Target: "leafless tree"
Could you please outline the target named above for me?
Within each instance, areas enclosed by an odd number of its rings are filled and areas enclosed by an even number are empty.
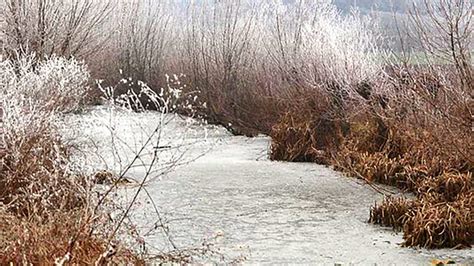
[[[0,27],[0,34],[4,51],[11,57],[22,53],[35,52],[38,58],[55,54],[68,57],[72,55],[85,57],[96,51],[106,39],[107,33],[99,29],[104,23],[113,7],[110,1],[82,0],[69,0],[65,1],[51,0],[2,0],[0,4],[1,8],[0,15],[4,20]]]
[[[239,124],[238,118],[245,111],[237,101],[247,93],[255,88],[255,67],[259,39],[257,17],[258,4],[247,1],[239,0],[237,1],[223,1],[219,2],[205,1],[203,3],[190,5],[188,12],[188,19],[184,36],[183,57],[188,58],[184,62],[193,84],[200,90],[207,101],[210,120],[223,122],[225,126],[232,124]]]
[[[118,3],[119,8],[117,21],[118,23],[118,30],[116,30],[113,39],[118,49],[118,67],[123,70],[124,74],[139,80],[145,81],[152,86],[164,86],[153,81],[157,79],[163,80],[166,73],[165,68],[166,60],[168,57],[173,44],[172,42],[175,28],[172,28],[172,18],[175,13],[173,9],[173,4],[166,1],[158,1],[147,0],[127,2],[123,1]]]
[[[421,5],[413,4],[410,13],[407,36],[417,42],[418,47],[403,47],[402,57],[392,64],[389,76],[390,84],[385,84],[386,94],[390,99],[390,106],[394,109],[388,112],[387,117],[394,117],[400,127],[417,133],[424,146],[434,150],[451,160],[465,162],[472,164],[472,125],[474,121],[473,105],[474,101],[472,52],[473,14],[473,2],[468,0],[440,0],[432,1],[422,0]],[[412,58],[420,54],[424,57]],[[405,34],[400,31],[400,35]]]
[[[474,5],[473,1],[467,0],[437,0],[433,1],[423,0],[420,5],[414,4],[410,12],[410,16],[411,28],[413,36],[419,40],[418,42],[426,56],[427,60],[433,59],[438,61],[429,63],[436,64],[437,62],[454,64],[461,78],[462,86],[472,91],[473,86],[472,51],[474,47],[472,42],[474,26],[473,15]]]

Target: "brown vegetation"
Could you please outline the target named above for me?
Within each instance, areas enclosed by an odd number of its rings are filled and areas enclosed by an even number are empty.
[[[0,227],[0,264],[18,263],[51,264],[65,256],[71,256],[66,261],[75,264],[93,264],[109,247],[106,232],[98,232],[94,234],[89,234],[97,225],[97,221],[89,222],[91,213],[90,185],[85,177],[76,175],[68,172],[66,163],[69,159],[68,148],[46,128],[31,135],[18,136],[13,144],[7,141],[5,153],[1,156],[0,193],[0,216],[2,220]],[[135,263],[140,262],[137,256],[126,249],[119,247],[111,260],[116,263]]]
[[[357,85],[354,89],[365,100],[353,101],[348,98],[343,99],[345,115],[333,117],[332,122],[341,126],[333,129],[329,135],[316,130],[315,122],[320,118],[306,106],[283,117],[272,131],[272,150],[274,159],[298,161],[302,154],[310,160],[332,164],[338,169],[363,179],[370,183],[375,182],[395,186],[415,194],[415,199],[408,199],[388,197],[381,204],[372,207],[370,222],[403,230],[405,245],[432,248],[471,246],[474,242],[473,204],[474,200],[474,181],[472,173],[474,166],[474,144],[472,134],[474,104],[471,55],[468,48],[472,32],[469,23],[473,19],[466,2],[458,1],[425,1],[425,18],[416,7],[411,14],[412,35],[419,39],[421,48],[431,58],[443,59],[441,66],[432,62],[418,66],[408,65],[408,59],[401,59],[402,64],[392,64],[383,71],[381,75],[363,90]],[[333,141],[321,147],[316,148],[315,140],[330,137]],[[315,150],[322,150],[325,160],[305,155],[314,154]],[[437,34],[447,38],[433,40]]]
[[[101,227],[108,223],[104,211],[94,212],[95,200],[92,191],[92,185],[88,177],[72,170],[71,157],[71,147],[63,142],[58,132],[57,121],[61,113],[75,110],[84,92],[88,74],[83,67],[73,60],[54,58],[44,62],[36,62],[29,56],[22,56],[18,61],[2,60],[0,64],[1,73],[0,80],[1,131],[0,176],[0,217],[2,221],[0,225],[0,264],[51,264],[55,263],[92,264],[108,251],[110,244],[107,231]],[[105,260],[119,263],[140,262],[138,256],[119,244],[114,250],[114,255]],[[42,98],[35,94],[40,91],[49,94]]]
[[[437,93],[445,96],[440,98],[426,97],[426,91],[432,89],[433,79],[438,83],[440,79],[433,76],[428,81],[421,69],[406,69],[411,77],[422,76],[410,81],[410,78],[390,77],[396,89],[404,92],[393,98],[389,98],[386,108],[368,103],[367,111],[347,119],[348,129],[346,133],[342,129],[344,124],[333,119],[333,124],[340,125],[324,133],[322,125],[316,126],[319,118],[308,115],[304,110],[285,115],[277,125],[273,127],[272,138],[272,158],[293,161],[312,161],[335,165],[337,169],[350,173],[371,183],[375,182],[395,186],[415,194],[416,198],[412,200],[392,198],[388,198],[380,205],[376,205],[371,212],[371,222],[404,230],[405,245],[433,248],[469,246],[473,244],[474,236],[473,218],[474,182],[472,174],[474,167],[472,150],[474,150],[470,117],[468,111],[473,99],[463,98],[463,90],[455,79],[438,86]],[[316,140],[330,138],[331,142],[325,141],[319,144]],[[448,72],[444,77],[454,77]],[[384,83],[385,88],[392,85]]]
[[[367,109],[372,111],[363,113],[348,119],[349,129],[345,135],[341,126],[331,129],[329,134],[320,131],[325,127],[315,125],[317,118],[313,118],[303,111],[294,112],[283,117],[273,129],[272,136],[272,158],[293,161],[313,161],[321,163],[334,164],[336,168],[362,178],[371,183],[375,182],[395,186],[414,193],[416,198],[412,200],[392,198],[388,198],[380,205],[376,205],[371,212],[371,222],[404,230],[405,245],[433,248],[469,246],[473,244],[474,236],[473,218],[474,182],[472,172],[474,168],[472,152],[474,149],[470,123],[472,118],[466,112],[473,100],[462,99],[462,89],[456,93],[456,89],[443,86],[457,86],[456,81],[437,87],[437,93],[446,96],[438,98],[425,97],[425,91],[432,89],[432,82],[426,82],[424,74],[414,70],[407,70],[412,71],[410,76],[423,75],[419,82],[406,80],[395,82],[397,86],[403,83],[401,90],[415,93],[389,99],[387,108],[373,106]],[[326,145],[317,145],[317,139],[331,138],[332,142],[322,142]],[[452,107],[450,100],[456,101],[456,108]],[[416,105],[411,104],[416,100]]]
[[[46,218],[40,218],[35,216],[25,217],[21,217],[1,209],[0,214],[3,223],[0,227],[0,264],[7,265],[11,263],[18,264],[46,264],[50,265],[61,261],[74,264],[85,264],[90,265],[96,263],[103,254],[108,250],[109,246],[103,236],[97,235],[90,236],[88,233],[91,229],[92,224],[84,225],[81,223],[86,219],[84,209],[80,209],[68,211],[63,210],[59,211],[51,211]],[[109,262],[120,264],[125,264],[129,263],[138,264],[142,264],[142,261],[133,253],[122,247],[118,247],[113,257],[111,257]],[[71,239],[78,232],[76,247],[70,250]]]

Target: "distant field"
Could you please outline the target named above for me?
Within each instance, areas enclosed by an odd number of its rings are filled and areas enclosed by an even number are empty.
[[[426,54],[422,52],[414,52],[406,54],[405,55],[400,52],[395,52],[393,53],[381,54],[377,56],[378,60],[384,63],[404,63],[405,60],[410,65],[425,65],[429,64],[440,65],[447,65],[452,64],[451,59],[445,59],[438,57]],[[474,56],[473,52],[470,57]]]

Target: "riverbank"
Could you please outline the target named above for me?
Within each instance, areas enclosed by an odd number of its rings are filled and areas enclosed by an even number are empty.
[[[165,176],[148,184],[146,189],[169,229],[169,234],[178,249],[199,246],[203,243],[212,243],[212,248],[225,256],[227,261],[242,256],[246,257],[245,263],[314,263],[331,264],[336,263],[375,264],[428,264],[434,259],[450,259],[462,264],[473,264],[472,249],[460,250],[443,249],[433,250],[401,248],[402,235],[391,230],[367,223],[368,211],[375,201],[380,201],[382,196],[360,180],[348,177],[327,167],[310,163],[270,162],[267,155],[270,139],[263,136],[252,138],[230,136],[225,130],[213,127],[195,129],[195,139],[206,136],[207,144],[213,148],[201,157],[182,166]],[[149,198],[144,193],[140,201],[134,208],[132,216],[141,232],[146,232],[157,223],[154,207]],[[145,245],[151,253],[173,248],[161,231],[157,231],[145,237]],[[152,125],[154,120],[153,112],[145,114],[130,114],[135,121],[140,121],[142,125]],[[128,186],[120,189],[125,203],[135,191],[136,187]],[[130,123],[124,120],[115,130],[125,135],[130,134]],[[76,118],[88,122],[101,116],[93,112],[80,115]],[[186,156],[194,158],[203,150],[196,145]],[[177,134],[188,129],[179,128],[179,123],[172,122],[168,125]],[[203,260],[220,261],[219,256]]]

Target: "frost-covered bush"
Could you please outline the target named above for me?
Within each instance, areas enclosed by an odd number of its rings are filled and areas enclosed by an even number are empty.
[[[0,203],[9,204],[13,211],[18,214],[29,216],[33,214],[43,216],[45,211],[64,208],[72,208],[83,201],[82,186],[78,182],[77,176],[71,174],[68,161],[69,153],[68,148],[62,142],[57,130],[58,115],[64,112],[75,110],[78,106],[86,90],[85,84],[89,77],[86,68],[73,59],[69,60],[57,57],[53,57],[42,62],[35,61],[33,56],[23,56],[18,61],[6,60],[0,60],[0,119],[1,125],[0,144]]]
[[[2,50],[11,57],[19,53],[25,54],[32,51],[40,59],[56,54],[64,57],[77,56],[85,58],[104,48],[102,44],[108,37],[105,26],[113,9],[112,1],[108,0],[93,1],[89,0],[74,0],[62,1],[40,0],[0,0],[0,35]]]
[[[330,89],[334,89],[336,84],[340,91],[344,89],[347,93],[351,93],[351,87],[362,82],[369,82],[375,78],[381,67],[376,60],[377,49],[376,44],[377,35],[374,31],[374,22],[368,17],[363,17],[355,12],[349,15],[343,15],[337,10],[336,6],[329,1],[303,1],[299,4],[289,5],[276,5],[275,10],[266,20],[271,21],[266,45],[269,47],[267,60],[278,67],[276,73],[287,77],[289,81],[297,86],[302,86],[310,88],[321,88],[331,84]]]
[[[2,106],[7,109],[6,104],[13,108],[17,108],[36,110],[64,112],[68,112],[77,109],[87,91],[87,82],[89,79],[89,74],[85,66],[74,59],[66,59],[61,57],[53,56],[43,61],[36,61],[33,55],[28,56],[23,56],[18,60],[1,60],[0,65],[1,72],[0,77],[0,93],[3,101],[8,99],[8,102],[3,102]],[[13,100],[16,104],[11,104]]]

